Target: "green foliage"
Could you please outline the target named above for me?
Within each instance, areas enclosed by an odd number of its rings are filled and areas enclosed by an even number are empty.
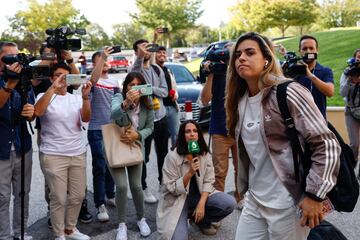
[[[6,32],[13,37],[18,39],[19,45],[28,48],[31,52],[35,52],[40,46],[40,45],[46,38],[45,30],[49,28],[55,28],[59,26],[68,26],[74,29],[75,28],[84,27],[90,23],[84,16],[80,14],[79,10],[75,9],[72,4],[72,0],[51,0],[43,4],[40,3],[36,0],[27,0],[28,4],[28,9],[18,11],[15,16],[9,19],[10,23],[10,29]]]
[[[188,29],[194,26],[196,20],[200,17],[203,12],[200,8],[202,0],[179,0],[175,1],[171,0],[136,0],[136,4],[138,9],[139,9],[139,13],[129,14],[135,22],[148,28],[153,30],[158,27],[169,27],[170,33],[166,36],[170,38],[171,34],[176,34],[179,30]]]
[[[319,50],[318,60],[320,64],[330,67],[333,71],[334,75],[335,89],[335,95],[327,100],[328,106],[344,106],[343,100],[339,93],[339,83],[341,74],[346,66],[346,60],[352,57],[354,50],[359,47],[360,32],[359,28],[342,28],[331,31],[327,31],[311,34],[318,39],[320,49]],[[288,51],[294,51],[298,54],[298,46],[300,37],[296,37],[294,38],[288,39],[276,42],[283,44]]]
[[[347,27],[356,26],[356,22],[360,20],[360,0],[324,0],[322,8],[322,13],[321,17],[322,21],[321,21],[323,26],[328,28],[337,27]]]
[[[137,40],[143,38],[145,34],[145,30],[137,24],[131,23],[121,23],[123,24],[119,24],[113,25],[113,27],[114,33],[111,40],[114,45],[118,45],[119,44],[123,46],[125,48],[132,48],[132,44]]]
[[[185,29],[193,26],[195,22],[201,15],[203,11],[200,10],[201,0],[180,0],[176,1],[168,0],[136,0],[136,4],[139,10],[139,13],[131,14],[130,15],[135,21],[149,28],[153,29],[164,26],[168,27],[173,33],[181,29]]]
[[[87,34],[81,37],[81,38],[83,42],[84,49],[89,50],[97,50],[101,49],[105,46],[110,46],[111,44],[110,38],[108,36],[102,27],[98,24],[93,23],[87,26],[86,30]]]
[[[270,28],[278,28],[281,30],[282,36],[285,36],[285,31],[291,26],[299,26],[303,27],[315,22],[317,17],[317,6],[315,0],[246,0],[239,2],[231,8],[232,15],[231,24],[233,26],[238,30],[243,31],[250,31],[263,32]]]
[[[232,13],[231,23],[237,30],[246,32],[250,31],[263,32],[268,28],[267,24],[266,15],[266,10],[267,4],[265,0],[242,0],[244,1],[239,1],[232,7],[230,9],[231,15]]]
[[[285,31],[291,26],[306,26],[311,24],[315,22],[317,17],[317,6],[314,0],[271,0],[267,6],[266,13],[266,20],[269,28],[276,27],[280,29],[283,37],[285,36]]]

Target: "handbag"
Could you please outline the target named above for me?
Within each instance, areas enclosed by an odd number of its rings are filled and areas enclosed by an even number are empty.
[[[143,162],[143,157],[141,145],[138,141],[136,141],[130,144],[121,141],[121,136],[125,134],[126,130],[133,127],[132,125],[121,127],[114,123],[102,125],[102,131],[104,148],[107,162],[110,168],[117,168],[136,165]]]

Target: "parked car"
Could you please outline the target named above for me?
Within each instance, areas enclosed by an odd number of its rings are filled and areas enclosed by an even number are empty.
[[[199,123],[200,125],[204,126],[208,125],[210,120],[211,106],[210,104],[206,105],[202,104],[200,97],[201,92],[203,87],[195,78],[192,74],[183,64],[179,63],[172,63],[168,62],[164,64],[170,71],[174,76],[176,81],[179,98],[178,97],[178,102],[180,110],[179,115],[180,113],[180,120],[182,123],[185,119],[185,101],[190,100],[192,103],[192,109],[193,119]]]
[[[118,72],[122,71],[127,72],[127,71],[129,64],[127,59],[126,58],[126,57],[118,55],[112,55],[108,57],[108,62],[110,65],[109,73],[110,72]]]

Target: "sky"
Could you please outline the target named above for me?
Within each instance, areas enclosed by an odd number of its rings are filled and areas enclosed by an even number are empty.
[[[130,21],[129,13],[135,12],[137,9],[135,4],[135,0],[101,0],[97,1],[91,0],[73,0],[73,4],[75,8],[80,10],[81,14],[83,14],[92,22],[100,24],[110,36],[112,33],[112,25],[119,23],[131,22]],[[202,0],[202,8],[204,11],[202,15],[198,20],[197,23],[201,23],[211,27],[212,28],[219,27],[221,22],[229,22],[230,16],[228,12],[228,8],[236,3],[236,0],[223,0],[220,5],[218,0]],[[2,9],[0,12],[0,32],[8,27],[8,22],[6,17],[12,17],[17,11],[26,9],[26,0],[11,0],[6,2],[6,5],[2,5]],[[42,3],[47,1],[45,0],[37,0]]]

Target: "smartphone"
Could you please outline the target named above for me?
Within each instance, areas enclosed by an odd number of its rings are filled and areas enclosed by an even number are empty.
[[[140,94],[140,96],[145,96],[152,95],[153,93],[152,89],[152,85],[150,84],[146,84],[142,85],[136,85],[132,87],[132,89],[137,90],[139,90]]]
[[[166,27],[161,27],[163,28],[158,28],[158,32],[161,33],[168,33],[169,31],[170,30]]]
[[[121,46],[119,45],[114,45],[116,46],[112,46],[113,51],[112,54],[115,53],[121,52]]]
[[[85,84],[87,82],[87,78],[86,74],[68,74],[67,73],[66,78],[67,85],[78,85]]]
[[[147,46],[147,50],[150,52],[158,52],[159,48],[159,45],[157,44],[150,44]]]

